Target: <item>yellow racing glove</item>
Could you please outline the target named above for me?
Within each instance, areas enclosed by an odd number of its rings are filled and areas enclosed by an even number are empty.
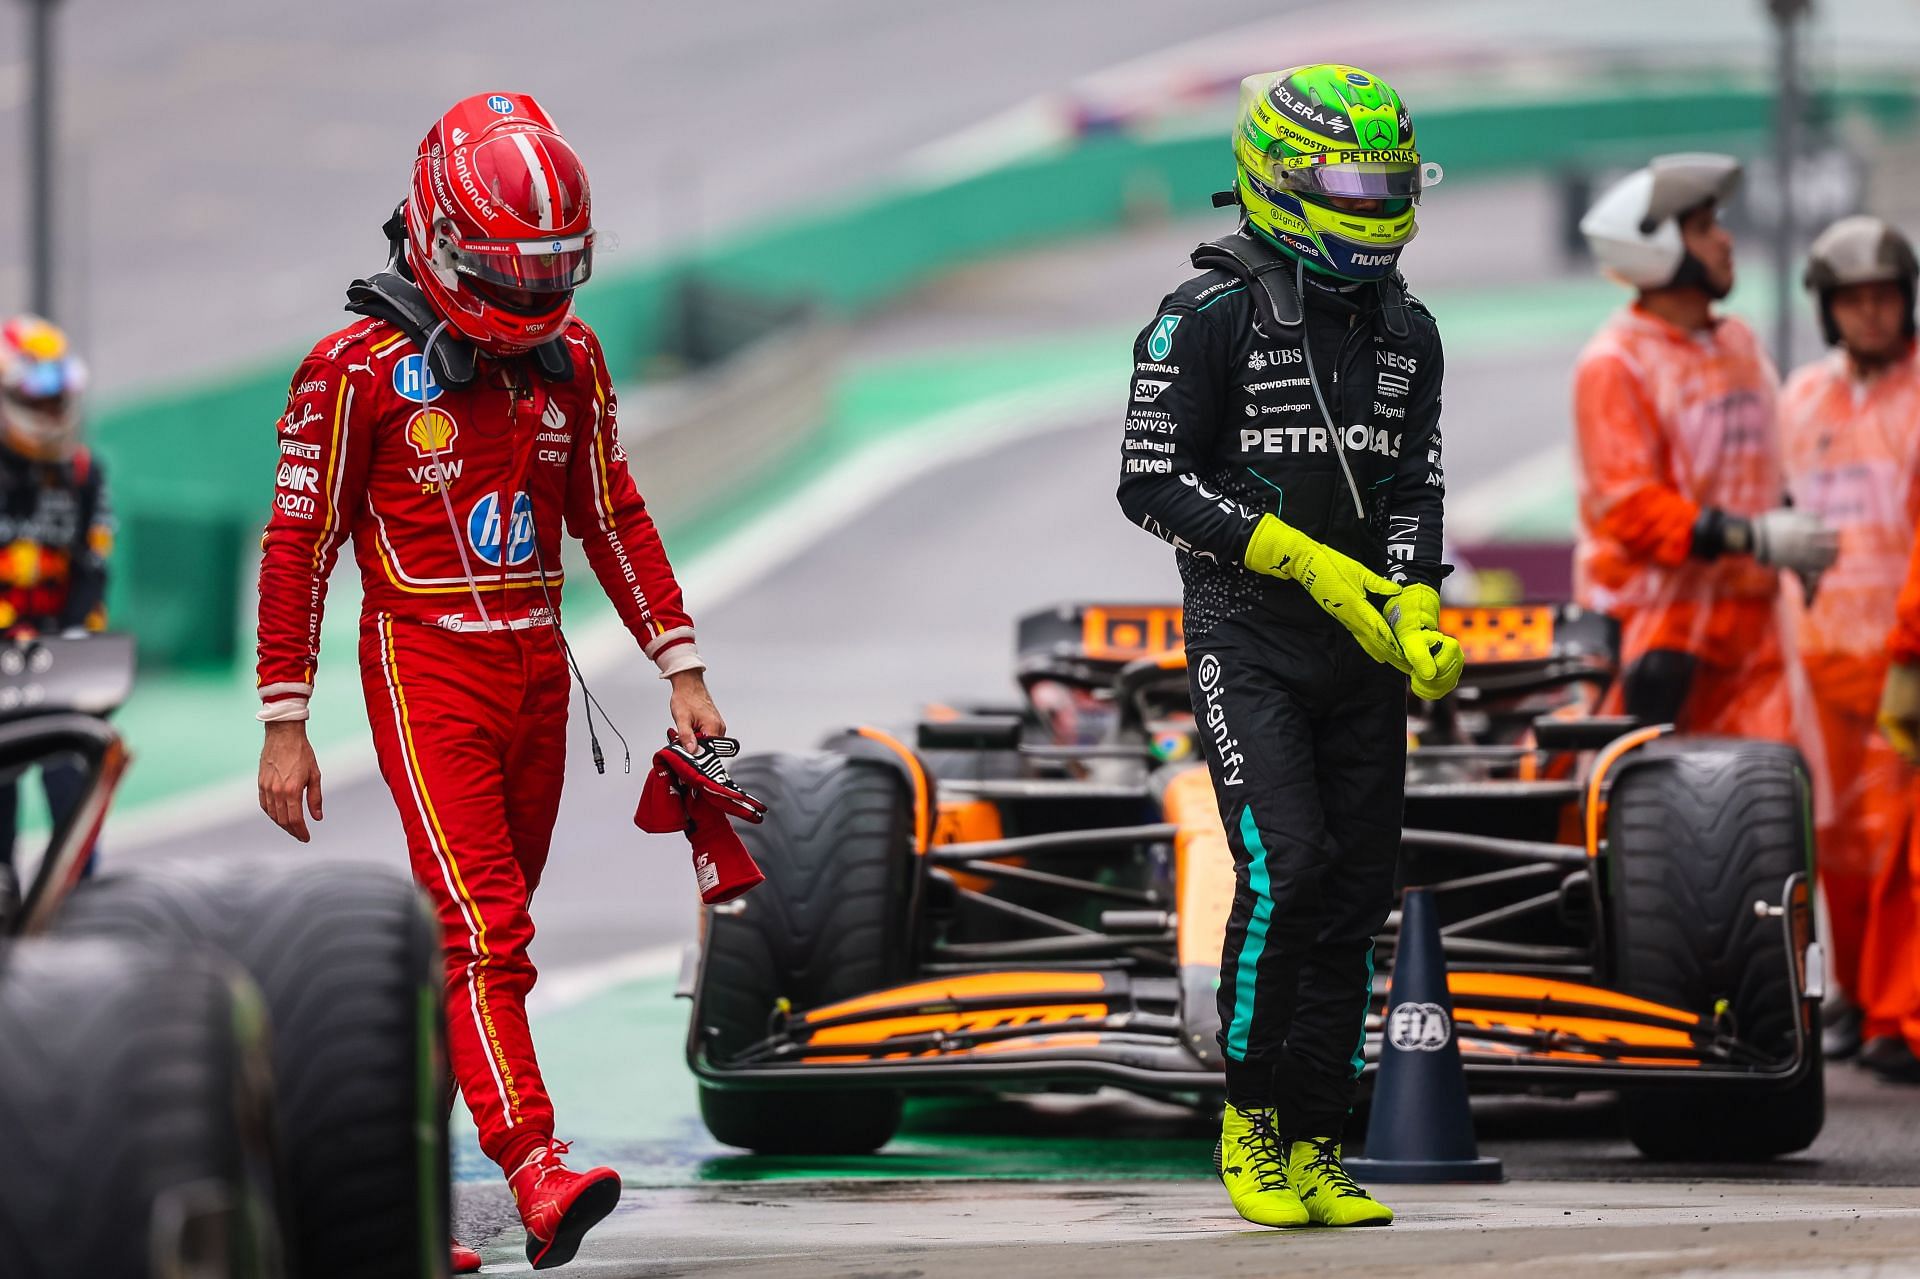
[[[1390,624],[1371,601],[1368,594],[1392,597],[1401,593],[1399,585],[1375,573],[1353,559],[1314,540],[1269,513],[1262,516],[1249,541],[1243,563],[1254,572],[1299,582],[1319,606],[1347,628],[1370,658],[1407,672],[1407,660]]]
[[[1895,751],[1909,766],[1920,766],[1920,664],[1896,663],[1890,666],[1885,680],[1877,717],[1878,727]]]
[[[1387,606],[1386,615],[1405,655],[1414,693],[1424,700],[1435,701],[1452,691],[1458,682],[1464,666],[1464,658],[1458,641],[1438,629],[1440,602],[1437,591],[1432,586],[1416,583],[1403,588],[1399,596]]]

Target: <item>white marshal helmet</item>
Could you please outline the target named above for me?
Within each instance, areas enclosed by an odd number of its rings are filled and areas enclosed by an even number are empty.
[[[1735,157],[1714,153],[1677,153],[1654,158],[1647,166],[1630,174],[1603,193],[1581,220],[1580,229],[1602,269],[1637,289],[1663,288],[1675,283],[1687,258],[1679,223],[1680,216],[1708,201],[1725,202],[1738,186],[1743,168]]]

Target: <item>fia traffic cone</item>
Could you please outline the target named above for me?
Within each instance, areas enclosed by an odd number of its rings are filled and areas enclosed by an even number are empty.
[[[1500,1159],[1478,1154],[1446,976],[1447,971],[1436,909],[1427,888],[1410,888],[1405,891],[1366,1143],[1366,1157],[1345,1160],[1348,1171],[1360,1182],[1393,1183],[1499,1182],[1505,1179]]]

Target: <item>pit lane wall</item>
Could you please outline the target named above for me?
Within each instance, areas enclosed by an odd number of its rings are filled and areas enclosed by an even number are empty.
[[[1037,152],[975,173],[912,181],[781,224],[752,225],[676,259],[596,283],[582,295],[582,312],[598,329],[618,375],[658,389],[623,397],[623,428],[637,451],[636,467],[666,531],[723,501],[735,486],[757,485],[830,414],[836,325],[969,262],[1147,219],[1203,213],[1232,174],[1220,120],[1130,132],[1083,131]],[[94,422],[94,439],[109,468],[123,531],[111,602],[117,622],[135,631],[147,666],[218,669],[244,658],[250,646],[252,575],[275,462],[273,431],[296,355],[281,362],[110,406]],[[1420,118],[1422,151],[1444,162],[1449,181],[1636,164],[1653,152],[1703,148],[1762,155],[1770,144],[1771,94],[1764,86],[1692,75],[1683,84],[1613,86],[1605,94],[1425,109]],[[679,300],[690,280],[762,298],[804,300],[810,319],[691,380],[666,384]],[[1911,82],[1855,79],[1817,101],[1822,118],[1879,135],[1910,132],[1920,92]]]

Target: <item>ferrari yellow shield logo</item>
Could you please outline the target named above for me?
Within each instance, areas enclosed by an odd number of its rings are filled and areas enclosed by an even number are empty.
[[[457,437],[458,427],[454,419],[442,410],[429,408],[417,412],[408,423],[407,438],[417,455],[424,459],[431,460],[448,451]]]

